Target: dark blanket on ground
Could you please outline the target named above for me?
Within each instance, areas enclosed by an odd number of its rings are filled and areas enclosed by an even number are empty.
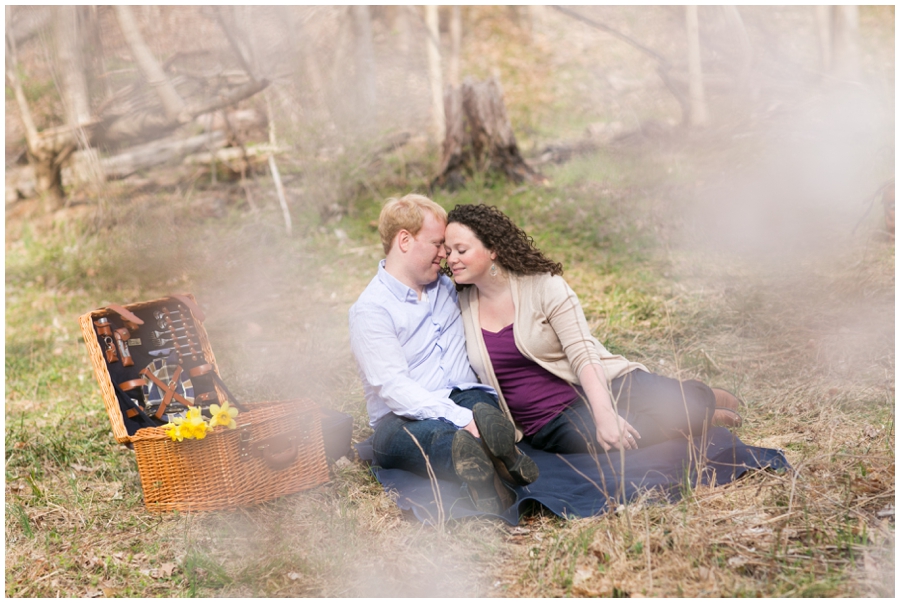
[[[770,469],[781,473],[791,468],[781,451],[745,445],[725,427],[710,429],[703,447],[701,438],[673,440],[624,453],[624,472],[620,452],[563,455],[536,450],[523,443],[519,445],[523,452],[530,455],[540,468],[540,478],[528,486],[515,487],[517,501],[500,516],[513,526],[535,501],[561,517],[583,517],[600,514],[619,505],[623,497],[630,501],[642,492],[652,489],[669,500],[677,500],[686,484],[726,484],[755,469]],[[412,512],[421,522],[437,524],[438,520],[484,514],[476,510],[460,484],[443,480],[437,480],[441,511],[436,502],[436,493],[429,479],[403,470],[381,468],[373,465],[372,470],[387,492],[393,495],[400,509]],[[370,443],[366,441],[356,445],[361,459],[374,464]]]

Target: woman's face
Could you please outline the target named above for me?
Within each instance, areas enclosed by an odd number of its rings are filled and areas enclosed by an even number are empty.
[[[448,225],[445,232],[445,246],[447,254],[447,263],[452,272],[455,282],[459,284],[472,284],[477,285],[489,276],[489,269],[496,257],[496,253],[489,251],[470,228],[454,221]]]

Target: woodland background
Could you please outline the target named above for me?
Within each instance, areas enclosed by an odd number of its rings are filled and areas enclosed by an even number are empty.
[[[893,210],[895,75],[894,7],[473,6],[375,7],[7,6],[6,11],[6,341],[5,424],[6,596],[890,596],[894,594],[894,261]],[[385,197],[424,192],[446,207],[479,201],[503,208],[564,268],[603,344],[658,372],[731,388],[749,403],[738,435],[747,443],[782,448],[797,472],[786,477],[761,473],[719,490],[695,488],[673,506],[636,501],[602,517],[563,520],[537,509],[512,527],[481,519],[429,528],[403,516],[366,469],[353,461],[334,466],[328,485],[250,509],[216,513],[152,515],[144,510],[133,453],[114,443],[77,324],[77,316],[110,303],[131,303],[187,290],[197,295],[224,379],[245,399],[308,397],[354,416],[354,442],[369,436],[361,389],[347,341],[347,310],[371,278],[381,252],[373,225]],[[503,106],[487,151],[451,144],[455,124],[444,94],[494,81]],[[461,160],[454,178],[443,178],[451,156]],[[510,141],[523,163],[509,173]]]

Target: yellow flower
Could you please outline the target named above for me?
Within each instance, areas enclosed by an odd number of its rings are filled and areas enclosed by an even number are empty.
[[[181,434],[184,439],[193,439],[194,435],[193,434],[193,425],[189,423],[185,422],[179,426],[179,430]]]
[[[201,420],[199,423],[195,423],[194,428],[194,438],[200,440],[205,438],[207,432],[208,426],[206,422]]]
[[[237,426],[233,418],[238,415],[239,411],[235,408],[231,408],[228,402],[224,401],[221,407],[216,404],[211,404],[210,409],[212,417],[209,423],[210,428],[218,425],[222,425],[234,430]]]
[[[182,441],[184,438],[180,425],[174,423],[170,423],[165,426],[166,431],[167,429],[167,434],[171,439],[173,441]]]
[[[171,422],[164,427],[172,441],[182,441],[186,439],[204,439],[210,427],[202,416],[200,408],[190,408],[187,412],[185,417],[174,417]]]
[[[202,416],[199,408],[194,407],[188,410],[185,417],[180,425],[181,431],[184,437],[188,439],[201,439],[205,438],[206,432],[208,426]]]

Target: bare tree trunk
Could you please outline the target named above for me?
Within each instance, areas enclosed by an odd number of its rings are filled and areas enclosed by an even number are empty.
[[[439,142],[444,139],[445,128],[442,75],[441,69],[439,19],[438,6],[428,4],[425,8],[426,14],[426,22],[428,34],[426,43],[427,49],[429,79],[432,101],[432,122],[434,141]]]
[[[831,6],[823,5],[817,5],[815,9],[818,39],[820,51],[821,67],[824,72],[830,72],[832,67],[832,31]]]
[[[252,64],[252,52],[243,36],[239,32],[242,28],[239,24],[243,23],[250,18],[249,11],[246,16],[241,14],[245,9],[249,10],[248,6],[232,6],[230,12],[225,6],[219,6],[214,9],[215,18],[226,37],[233,52],[244,70],[254,80],[256,71]]]
[[[16,13],[7,12],[6,26],[7,32],[16,46],[23,44],[52,23],[54,15],[54,6],[39,6],[18,6]]]
[[[369,7],[365,5],[353,5],[352,10],[356,34],[355,47],[355,60],[357,79],[359,83],[360,114],[367,126],[370,119],[374,116],[376,104],[376,69],[374,57],[374,46]]]
[[[690,101],[690,125],[695,126],[705,126],[709,121],[703,84],[700,51],[698,9],[697,5],[688,5],[686,9],[686,20],[688,44],[689,97]]]
[[[744,23],[736,6],[729,5],[721,7],[726,20],[729,24],[740,47],[741,51],[741,60],[739,76],[739,85],[741,89],[747,90],[749,83],[749,76],[753,61],[752,50],[748,34]]]
[[[547,13],[545,5],[528,5],[530,27],[532,38],[543,30],[543,24]]]
[[[36,192],[43,197],[45,209],[48,213],[63,207],[65,198],[62,186],[62,164],[76,148],[68,126],[45,136],[38,133],[23,89],[17,74],[17,64],[15,44],[11,37],[6,35],[6,77],[13,91],[25,131],[28,159],[34,170]],[[9,17],[10,8],[6,6],[6,16]]]
[[[398,42],[397,47],[398,52],[405,58],[408,56],[411,46],[410,41],[411,37],[410,12],[414,8],[404,5],[395,6],[394,26],[396,33]]]
[[[83,180],[98,188],[105,179],[98,152],[90,147],[88,128],[94,125],[91,112],[90,99],[81,40],[85,39],[84,28],[79,21],[78,6],[59,5],[56,9],[56,27],[57,55],[62,79],[61,94],[67,122],[77,147],[84,151],[82,164]]]
[[[859,26],[858,6],[853,5],[832,6],[833,22],[832,37],[833,45],[834,73],[840,77],[851,79],[858,78],[859,71],[858,24]]]
[[[303,87],[305,93],[304,98],[316,112],[322,111],[330,118],[325,98],[326,90],[323,77],[318,63],[313,56],[312,42],[303,22],[303,17],[298,7],[286,7],[290,15],[285,24],[290,29],[288,37],[294,49],[295,54],[299,56],[305,81]]]
[[[460,59],[461,49],[462,27],[461,9],[459,5],[454,5],[451,10],[450,31],[451,44],[449,57],[448,72],[449,85],[455,88],[460,87]]]
[[[497,173],[514,182],[542,183],[547,180],[527,164],[521,155],[507,115],[501,86],[495,78],[479,83],[467,77],[459,89],[450,89],[447,94],[447,134],[443,148],[444,154],[439,175],[432,182],[432,186],[458,187],[476,172]]]
[[[180,121],[185,111],[185,106],[184,102],[166,76],[160,65],[146,44],[140,32],[131,7],[126,5],[115,5],[117,19],[125,39],[139,68],[149,84],[157,93],[163,105],[167,118],[171,121]]]
[[[77,9],[74,5],[61,5],[56,8],[56,23],[57,55],[59,59],[62,83],[63,102],[67,117],[67,122],[71,127],[76,127],[91,120],[90,103],[81,50]]]
[[[442,161],[435,183],[453,190],[463,186],[467,175],[467,169],[471,172],[471,166],[466,166],[467,156],[466,151],[471,149],[471,137],[465,127],[465,116],[462,103],[462,88],[448,86],[444,98],[444,105],[446,120],[446,133],[442,148]]]

